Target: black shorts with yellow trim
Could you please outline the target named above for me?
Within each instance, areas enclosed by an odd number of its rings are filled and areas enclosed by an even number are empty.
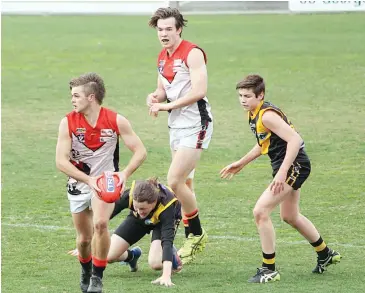
[[[309,176],[311,171],[311,166],[310,161],[306,161],[302,162],[294,161],[289,170],[287,174],[286,183],[291,186],[292,186],[294,190],[298,190],[306,180]],[[273,177],[275,177],[279,169],[279,168],[273,170]]]
[[[158,226],[154,225],[146,225],[144,221],[140,219],[137,218],[131,214],[129,214],[125,219],[117,228],[114,232],[114,234],[115,234],[122,238],[131,245],[135,244],[136,243],[140,240],[147,234],[148,234]]]

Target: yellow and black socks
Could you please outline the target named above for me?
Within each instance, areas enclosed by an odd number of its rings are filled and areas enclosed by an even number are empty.
[[[326,244],[323,240],[321,236],[316,242],[312,243],[310,243],[314,248],[318,255],[319,259],[326,259],[328,255],[329,251],[329,249]]]
[[[267,254],[263,252],[263,260],[262,267],[265,267],[272,271],[275,271],[275,252],[270,254]]]
[[[192,233],[195,237],[195,235],[202,235],[202,230],[200,221],[199,216],[198,209],[197,209],[191,213],[187,214],[185,214],[185,217],[188,221],[190,231],[188,232]]]

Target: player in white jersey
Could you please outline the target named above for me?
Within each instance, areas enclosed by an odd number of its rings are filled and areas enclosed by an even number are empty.
[[[200,223],[196,199],[192,192],[186,184],[186,180],[195,167],[200,158],[202,150],[208,148],[213,130],[213,120],[209,103],[206,96],[207,90],[207,79],[206,56],[203,50],[196,45],[181,38],[182,29],[187,22],[177,9],[161,8],[155,12],[148,25],[157,29],[159,39],[163,48],[158,57],[157,63],[158,75],[157,89],[147,97],[147,103],[149,107],[150,115],[157,116],[159,111],[169,111],[168,123],[170,138],[170,146],[172,153],[172,161],[168,173],[168,184],[174,191],[182,206],[184,213],[184,217],[188,222],[190,233],[179,253],[184,264],[191,262],[195,257],[196,253],[204,249],[207,239],[207,235]]]
[[[146,150],[142,142],[132,129],[130,124],[126,118],[108,109],[101,106],[105,93],[105,87],[102,78],[94,73],[89,73],[70,80],[71,100],[74,110],[61,120],[56,151],[56,164],[58,169],[69,176],[67,193],[74,225],[77,232],[77,248],[79,252],[79,260],[82,268],[81,273],[80,287],[82,292],[102,292],[102,278],[107,262],[107,256],[110,244],[108,224],[114,205],[106,203],[95,196],[95,190],[100,191],[96,183],[97,178],[105,171],[112,171],[120,178],[119,184],[125,185],[127,179],[142,163],[146,157]],[[118,168],[119,150],[119,136],[123,139],[125,145],[133,154],[127,166],[120,173]]]

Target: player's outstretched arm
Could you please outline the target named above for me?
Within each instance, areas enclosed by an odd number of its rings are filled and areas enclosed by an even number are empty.
[[[83,172],[79,170],[70,162],[71,142],[71,138],[69,134],[68,125],[68,121],[66,117],[61,120],[59,127],[59,131],[57,144],[56,149],[56,167],[62,172],[78,181],[80,181],[90,185],[90,187],[94,188],[95,190],[100,191],[100,190],[97,186],[96,181],[97,177],[91,177],[87,175]]]
[[[175,234],[175,227],[174,229],[175,221],[175,208],[173,203],[164,211],[160,214],[161,232],[162,257],[163,266],[161,278],[160,277],[151,283],[155,284],[160,285],[168,287],[175,285],[173,284],[171,278],[172,269],[173,249],[173,242]]]
[[[141,140],[133,130],[128,120],[119,114],[117,117],[117,123],[120,135],[125,145],[133,154],[128,164],[123,171],[118,173],[119,174],[120,182],[117,184],[119,185],[124,183],[128,177],[130,177],[135,171],[143,162],[146,159],[147,155],[146,149],[144,145]]]
[[[221,178],[226,179],[231,179],[234,175],[238,173],[248,164],[252,161],[259,157],[261,154],[261,148],[257,143],[246,155],[239,160],[228,165],[221,170],[220,173]]]

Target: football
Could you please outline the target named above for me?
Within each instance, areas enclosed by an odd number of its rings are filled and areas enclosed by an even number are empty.
[[[117,187],[117,185],[119,181],[119,177],[111,172],[104,172],[102,176],[97,179],[97,185],[101,191],[97,193],[99,198],[105,202],[110,203],[112,203],[116,201],[120,198],[120,194],[122,189],[122,185]]]

